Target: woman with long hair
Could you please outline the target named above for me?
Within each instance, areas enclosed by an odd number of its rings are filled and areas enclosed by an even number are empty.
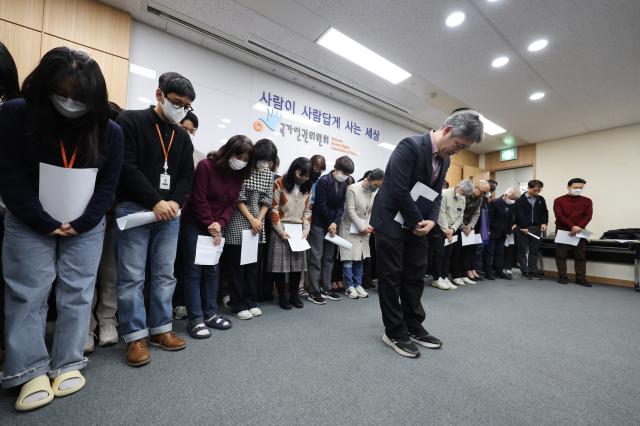
[[[248,137],[241,135],[232,136],[217,152],[209,153],[207,159],[200,161],[196,169],[191,192],[182,211],[181,224],[181,234],[183,251],[184,287],[188,319],[187,331],[195,339],[204,339],[211,336],[209,328],[224,330],[231,328],[232,322],[218,314],[217,298],[219,279],[219,265],[195,265],[196,249],[199,236],[212,236],[214,246],[219,246],[225,229],[230,221],[244,180],[248,178],[253,168],[252,152],[253,144]],[[204,293],[204,301],[200,294]]]
[[[31,410],[47,404],[55,397],[65,396],[80,391],[86,380],[79,371],[88,364],[83,352],[88,327],[94,284],[102,249],[105,226],[105,213],[112,205],[123,162],[123,136],[121,128],[110,120],[106,84],[98,64],[85,53],[60,46],[46,53],[32,73],[26,79],[22,88],[23,99],[14,99],[3,104],[0,110],[0,125],[3,135],[0,147],[0,191],[7,207],[3,256],[6,303],[6,334],[7,351],[2,380],[2,387],[23,386],[15,404],[17,410]],[[84,169],[88,173],[96,173],[90,199],[72,200],[76,204],[86,204],[82,214],[72,219],[63,219],[56,205],[44,201],[39,189],[43,182],[42,170],[53,170],[78,186],[85,186],[87,182],[79,182],[76,169]],[[48,353],[44,338],[44,327],[47,310],[47,298],[55,284],[57,318],[52,351]],[[60,194],[69,197],[74,189],[59,187]]]

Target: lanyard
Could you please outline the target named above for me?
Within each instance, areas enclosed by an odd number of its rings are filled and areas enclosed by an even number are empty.
[[[75,162],[77,154],[78,148],[77,144],[75,148],[69,163],[67,160],[66,151],[64,145],[64,144],[61,139],[60,144],[61,154],[62,156],[64,167],[69,169],[72,168]]]
[[[175,130],[172,131],[172,133],[170,141],[168,147],[169,148],[165,147],[164,141],[161,134],[158,124],[156,122],[156,128],[159,139],[160,142],[162,147],[165,160],[164,163],[164,170],[166,175],[168,168],[168,157],[170,149],[171,149],[175,134]]]

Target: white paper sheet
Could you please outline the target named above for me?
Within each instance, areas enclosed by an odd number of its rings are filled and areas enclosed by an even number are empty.
[[[454,235],[452,238],[451,242],[445,237],[444,241],[444,245],[445,247],[451,244],[453,244],[457,242],[458,240],[458,235]]]
[[[531,233],[526,234],[533,238],[539,240],[542,238],[532,233]]]
[[[350,228],[350,234],[359,234],[360,232],[358,228],[354,222],[352,222]]]
[[[402,225],[404,225],[404,219],[400,212],[398,212],[394,219],[397,222]]]
[[[299,252],[308,250],[311,248],[307,240],[307,239],[302,238],[303,234],[303,224],[284,224],[285,230],[289,236],[288,242],[292,251],[295,252]]]
[[[333,243],[334,244],[344,248],[347,250],[351,250],[352,248],[352,243],[337,235],[333,236],[332,238],[328,232],[325,236],[325,239]]]
[[[121,231],[144,225],[152,223],[157,221],[154,212],[145,210],[140,212],[134,213],[121,217],[116,220],[118,227]],[[175,217],[180,217],[181,213],[181,210],[179,210]]]
[[[258,262],[257,261],[258,253],[258,249],[260,234],[253,234],[253,232],[250,228],[249,230],[242,230],[242,237],[241,254],[240,265],[244,265]]]
[[[221,237],[221,243],[217,246],[214,245],[214,237],[199,235],[197,241],[195,259],[194,264],[199,265],[217,265],[219,261],[224,248],[225,239]]]
[[[463,232],[460,234],[462,239],[461,242],[462,246],[474,245],[482,243],[482,239],[480,234],[476,234],[475,231],[471,231],[471,232],[468,236]]]
[[[420,196],[422,196],[430,201],[436,200],[438,193],[423,183],[421,182],[417,182],[409,193],[414,201],[417,201]],[[394,220],[404,226],[404,219],[400,212],[398,212],[394,219]]]
[[[57,221],[64,223],[69,223],[83,215],[94,192],[98,168],[78,169],[59,167],[40,162],[39,173],[39,199],[44,210]]]
[[[593,234],[593,233],[585,229],[584,229],[577,234],[576,234],[578,238],[590,239]]]
[[[565,244],[569,245],[576,246],[578,245],[580,241],[580,237],[575,236],[571,236],[569,232],[568,231],[558,230],[555,237],[554,242],[556,243]]]
[[[505,247],[508,247],[515,244],[515,238],[513,234],[508,234],[505,239],[505,244],[504,242]]]

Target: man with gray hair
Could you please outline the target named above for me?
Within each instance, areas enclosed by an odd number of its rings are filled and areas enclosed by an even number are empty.
[[[487,258],[487,265],[485,265],[485,272],[487,277],[491,276],[508,280],[513,279],[511,275],[505,273],[505,264],[504,259],[506,237],[512,234],[515,227],[514,220],[513,206],[515,202],[520,196],[520,191],[518,187],[510,187],[501,198],[498,198],[489,204],[490,239],[487,249],[488,253]]]
[[[426,315],[420,300],[425,286],[423,279],[427,265],[428,243],[427,236],[436,224],[440,210],[440,194],[450,161],[450,156],[482,140],[483,126],[477,111],[465,110],[453,114],[437,129],[425,134],[405,138],[397,145],[388,162],[384,182],[374,203],[371,219],[371,224],[376,231],[375,241],[378,276],[379,298],[385,330],[382,341],[401,355],[413,358],[419,357],[420,351],[416,345],[436,349],[442,347],[442,342],[429,334],[422,325]],[[421,195],[415,202],[410,192],[418,182],[436,192],[436,197],[431,200]]]
[[[465,197],[471,193],[473,189],[473,183],[469,180],[462,180],[456,187],[442,191],[442,197],[439,217],[438,220],[438,226],[434,228],[433,235],[430,239],[430,244],[436,245],[432,249],[434,255],[430,262],[432,262],[432,271],[433,279],[432,286],[443,290],[458,289],[457,285],[466,285],[459,277],[455,285],[448,278],[452,258],[456,259],[459,255],[461,241],[460,234],[463,222],[463,215],[465,208]],[[458,241],[453,241],[455,236]]]

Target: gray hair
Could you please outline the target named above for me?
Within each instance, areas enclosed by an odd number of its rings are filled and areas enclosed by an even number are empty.
[[[457,184],[457,188],[462,191],[465,195],[470,195],[473,190],[473,183],[469,180],[462,180]]]
[[[479,113],[473,110],[463,110],[452,113],[439,128],[452,127],[452,136],[472,141],[472,143],[480,143],[482,140],[484,131],[484,127]]]
[[[520,188],[515,186],[514,186],[507,188],[507,189],[504,193],[504,195],[509,196],[517,195],[520,196]]]

